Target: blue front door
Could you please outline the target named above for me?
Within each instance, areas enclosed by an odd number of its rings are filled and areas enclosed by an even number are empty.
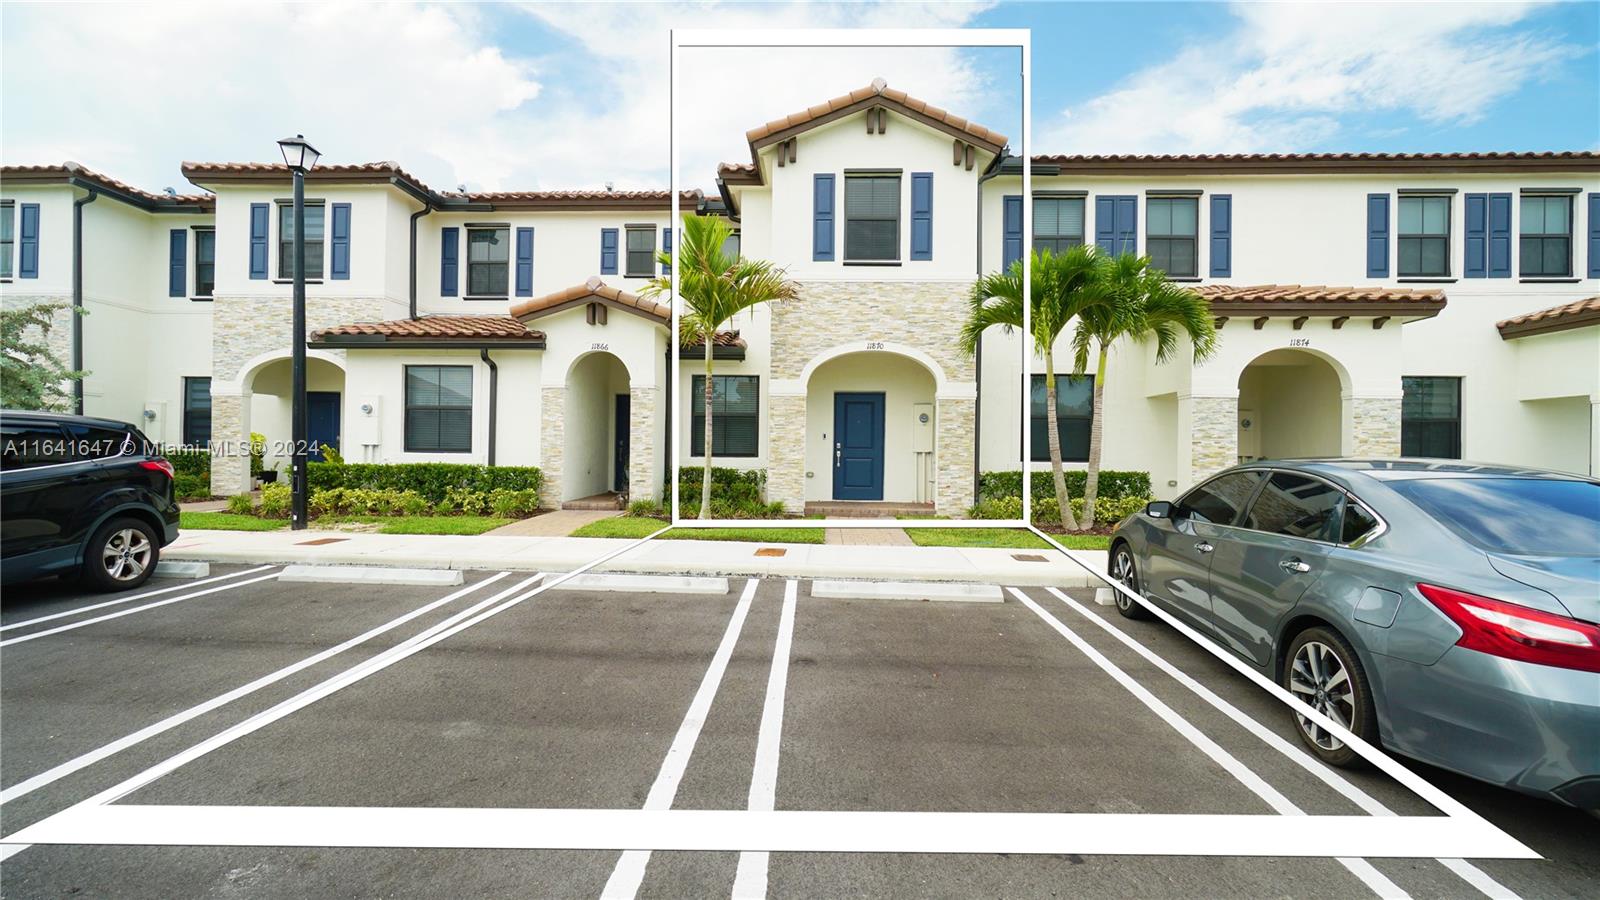
[[[307,402],[308,458],[315,461],[325,461],[321,447],[325,444],[336,450],[340,449],[341,394],[336,392],[307,391]]]
[[[883,500],[885,424],[885,395],[881,393],[841,393],[835,393],[833,500]]]

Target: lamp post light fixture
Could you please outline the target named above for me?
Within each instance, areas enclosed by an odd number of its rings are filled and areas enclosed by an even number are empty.
[[[291,526],[295,531],[307,528],[308,498],[308,439],[306,375],[306,295],[304,178],[306,174],[316,163],[320,154],[300,134],[277,142],[293,179],[293,208],[292,212],[293,242],[292,401],[291,487],[292,494]]]

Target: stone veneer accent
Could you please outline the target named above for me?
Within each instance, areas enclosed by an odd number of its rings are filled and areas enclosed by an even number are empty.
[[[215,394],[212,398],[212,431],[211,490],[214,495],[225,496],[248,492],[250,487],[248,432],[243,423],[243,409],[248,397],[226,394]],[[287,469],[282,477],[288,479]]]
[[[217,296],[213,302],[213,378],[219,382],[236,379],[245,364],[261,354],[276,351],[286,355],[290,352],[292,323],[292,301],[287,297],[237,297]],[[307,299],[307,333],[341,324],[384,320],[386,301],[381,298],[333,298],[312,296]]]
[[[629,484],[629,500],[655,498],[660,490],[660,476],[655,467],[659,439],[656,428],[659,390],[653,387],[630,387],[629,462],[628,470]]]
[[[1398,398],[1372,398],[1356,397],[1351,401],[1353,406],[1353,456],[1397,457],[1401,455],[1401,430],[1402,400]]]
[[[1190,432],[1192,480],[1196,482],[1238,463],[1238,399],[1231,397],[1192,397],[1191,402],[1191,423]]]
[[[798,514],[803,508],[805,493],[805,436],[807,421],[806,396],[774,395],[769,396],[769,405],[767,500],[784,502],[790,512]],[[687,505],[690,501],[682,497],[682,502]]]
[[[963,517],[975,502],[974,489],[974,445],[975,399],[936,399],[936,459],[935,511],[937,515]]]
[[[562,490],[561,486],[564,456],[565,388],[545,386],[541,390],[541,442],[540,465],[542,474],[541,505],[546,508],[559,508],[562,500]]]
[[[72,339],[74,324],[74,315],[71,309],[71,295],[25,295],[8,292],[0,296],[0,307],[7,310],[18,309],[41,303],[54,303],[63,306],[52,315],[52,327],[47,340],[47,346],[52,356],[66,369],[70,369],[72,362]],[[30,328],[25,334],[25,339],[36,340],[38,328]],[[63,383],[63,391],[70,397],[72,390],[70,380]],[[85,359],[86,368],[93,369]]]

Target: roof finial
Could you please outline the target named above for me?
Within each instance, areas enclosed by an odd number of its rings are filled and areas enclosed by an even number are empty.
[[[592,292],[596,291],[603,286],[603,281],[597,276],[591,276],[586,280],[585,285],[586,289]]]
[[[887,83],[885,79],[880,76],[873,79],[871,86],[874,92],[880,94],[887,88]]]

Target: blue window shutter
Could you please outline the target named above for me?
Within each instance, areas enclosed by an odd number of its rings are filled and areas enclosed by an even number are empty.
[[[662,238],[662,251],[666,253],[670,253],[672,249],[672,230],[669,226],[663,229]],[[661,275],[669,275],[671,271],[670,264],[663,263],[661,267]]]
[[[1470,193],[1465,195],[1464,252],[1464,278],[1486,278],[1488,273],[1488,194]]]
[[[348,280],[350,276],[350,265],[351,205],[347,203],[333,203],[331,207],[332,216],[330,226],[330,254],[329,277],[333,280]]]
[[[1095,201],[1095,242],[1100,251],[1111,255],[1116,252],[1116,198],[1108,196],[1096,196]]]
[[[169,230],[169,297],[186,297],[187,230],[180,228],[174,228]]]
[[[1096,220],[1096,244],[1104,252],[1114,255],[1137,252],[1137,196],[1098,196],[1096,200],[1095,210]]]
[[[1211,277],[1231,277],[1231,195],[1211,195],[1210,200],[1210,244],[1209,249]]]
[[[38,278],[39,264],[40,211],[39,203],[25,203],[20,205],[20,221],[18,238],[19,256],[17,271],[20,278],[33,279]]]
[[[1488,215],[1487,265],[1489,278],[1510,278],[1511,272],[1512,224],[1512,195],[1508,193],[1494,193],[1487,196]]]
[[[813,261],[835,261],[835,175],[831,174],[814,174],[813,229]]]
[[[1600,193],[1591,192],[1587,196],[1587,272],[1589,278],[1600,278]]]
[[[601,229],[601,251],[600,274],[617,274],[618,268],[618,243],[619,233],[617,228]]]
[[[250,205],[249,262],[249,278],[253,280],[262,280],[268,278],[268,250],[269,204],[261,203],[254,203]]]
[[[1117,206],[1118,254],[1135,254],[1137,250],[1137,198],[1133,196],[1117,197]]]
[[[1009,271],[1012,265],[1022,259],[1023,249],[1023,220],[1022,197],[1018,195],[1008,195],[1003,197],[1002,233],[1003,237],[1002,271]]]
[[[534,232],[534,228],[517,228],[516,233],[516,265],[515,294],[520,297],[532,297]]]
[[[932,173],[911,173],[911,260],[932,260]]]
[[[459,228],[453,227],[441,228],[441,296],[450,297],[458,296],[459,286]]]
[[[1388,194],[1368,194],[1367,199],[1367,221],[1366,228],[1367,250],[1367,278],[1387,278],[1389,274],[1389,218],[1390,198]]]

